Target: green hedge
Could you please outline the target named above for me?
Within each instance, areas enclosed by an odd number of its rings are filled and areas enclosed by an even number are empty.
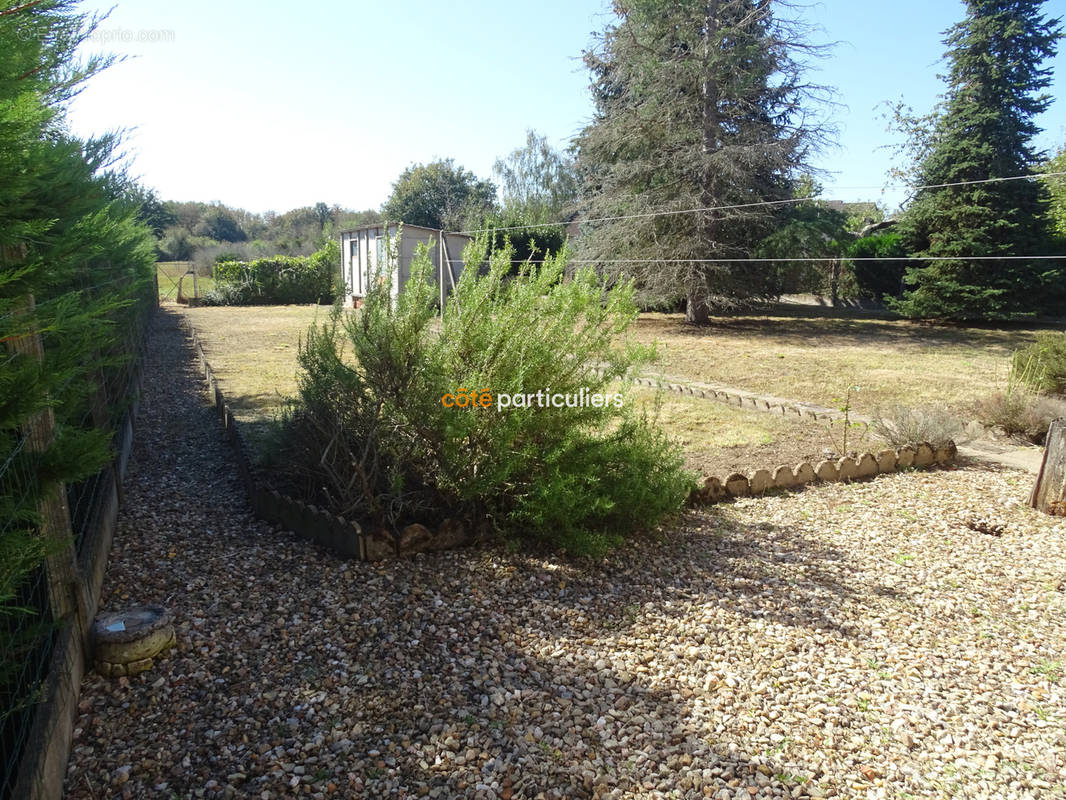
[[[277,256],[249,261],[224,261],[214,265],[215,288],[204,298],[207,304],[228,305],[332,303],[338,291],[340,252],[337,242],[331,242],[314,254],[304,257]]]

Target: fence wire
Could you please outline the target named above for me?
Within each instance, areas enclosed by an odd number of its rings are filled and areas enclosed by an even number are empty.
[[[125,439],[145,342],[148,318],[156,303],[155,281],[123,287],[115,282],[77,288],[80,297],[121,299],[99,322],[115,332],[111,342],[97,351],[92,363],[100,365],[87,374],[70,378],[53,390],[64,401],[49,410],[33,409],[13,423],[14,415],[0,417],[0,566],[0,689],[0,800],[16,800],[15,793],[37,715],[43,704],[62,614],[55,601],[57,570],[68,580],[79,579],[76,563],[86,568],[96,549],[93,537],[100,528],[101,515],[115,491],[116,471],[112,463],[86,479],[51,492],[40,483],[41,454],[26,421],[53,414],[56,425],[106,433],[117,448]],[[0,318],[7,348],[0,350],[0,386],[6,397],[19,395],[19,366],[26,367],[26,355],[14,356],[9,338],[22,338],[23,331],[6,315]],[[66,343],[45,331],[40,338],[46,357],[51,348],[58,352]],[[49,543],[41,534],[45,523],[64,534]],[[27,572],[15,568],[19,558],[28,566],[46,557],[44,563]],[[36,309],[60,302],[59,298],[46,298]]]

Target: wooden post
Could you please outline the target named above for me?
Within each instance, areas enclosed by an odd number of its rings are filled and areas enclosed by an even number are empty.
[[[76,610],[76,554],[74,550],[73,534],[64,484],[55,484],[44,492],[39,501],[38,510],[41,518],[40,535],[51,544],[45,563],[49,597],[53,618],[60,621]],[[53,444],[55,423],[54,413],[50,407],[33,416],[23,424],[23,434],[30,452],[44,452]],[[40,333],[34,328],[23,335],[12,337],[6,344],[12,354],[22,354],[39,361],[43,360],[44,352]],[[27,295],[15,313],[17,317],[27,320],[32,327],[35,307],[33,295]]]
[[[1042,463],[1030,500],[1030,505],[1038,510],[1057,516],[1066,516],[1066,419],[1057,419],[1051,422],[1045,445]]]

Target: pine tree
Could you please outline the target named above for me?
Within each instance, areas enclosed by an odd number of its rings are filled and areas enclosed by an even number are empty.
[[[774,294],[776,270],[725,259],[746,259],[775,223],[775,207],[750,204],[791,199],[793,178],[804,170],[809,151],[821,141],[824,132],[803,106],[821,92],[804,84],[799,56],[818,50],[804,43],[800,26],[778,18],[772,0],[639,0],[614,4],[618,22],[607,29],[597,47],[584,55],[591,74],[596,118],[578,137],[578,164],[583,184],[582,217],[591,220],[606,217],[631,218],[585,223],[580,246],[582,257],[608,262],[622,258],[647,261],[619,269],[636,277],[645,296],[661,301],[686,300],[688,321],[705,322],[711,309],[734,306],[755,298]],[[712,206],[720,210],[697,213],[657,214]]]
[[[1033,118],[1048,107],[1052,97],[1040,91],[1050,86],[1050,70],[1039,65],[1054,54],[1060,34],[1059,20],[1047,20],[1041,12],[1042,0],[967,0],[967,16],[947,32],[948,89],[923,142],[916,177],[922,186],[1018,176],[1032,172],[1042,156],[1030,144],[1038,129]],[[1014,180],[921,190],[904,214],[899,230],[913,255],[939,258],[961,256],[1028,256],[1043,253],[1049,237],[1047,189],[1041,181]],[[895,307],[907,316],[961,320],[1008,319],[1038,311],[1048,292],[1061,277],[1059,270],[1042,261],[929,260],[906,270],[907,291]]]

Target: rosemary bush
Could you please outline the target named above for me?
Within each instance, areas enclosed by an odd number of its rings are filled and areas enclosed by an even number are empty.
[[[537,407],[448,407],[441,399],[462,391],[498,398],[502,394],[618,394],[626,373],[652,355],[647,349],[625,342],[625,333],[637,316],[632,285],[605,286],[591,271],[580,271],[564,281],[566,250],[540,264],[524,263],[515,275],[509,245],[489,253],[485,240],[472,243],[462,255],[466,267],[438,322],[431,260],[423,249],[412,264],[410,278],[395,301],[390,298],[395,271],[387,267],[373,280],[363,308],[353,314],[336,308],[328,321],[311,327],[300,349],[300,396],[282,435],[281,464],[306,493],[335,512],[396,532],[408,523],[457,518],[508,539],[584,554],[600,554],[635,530],[650,528],[681,506],[695,478],[683,469],[680,451],[650,420],[625,402]]]

